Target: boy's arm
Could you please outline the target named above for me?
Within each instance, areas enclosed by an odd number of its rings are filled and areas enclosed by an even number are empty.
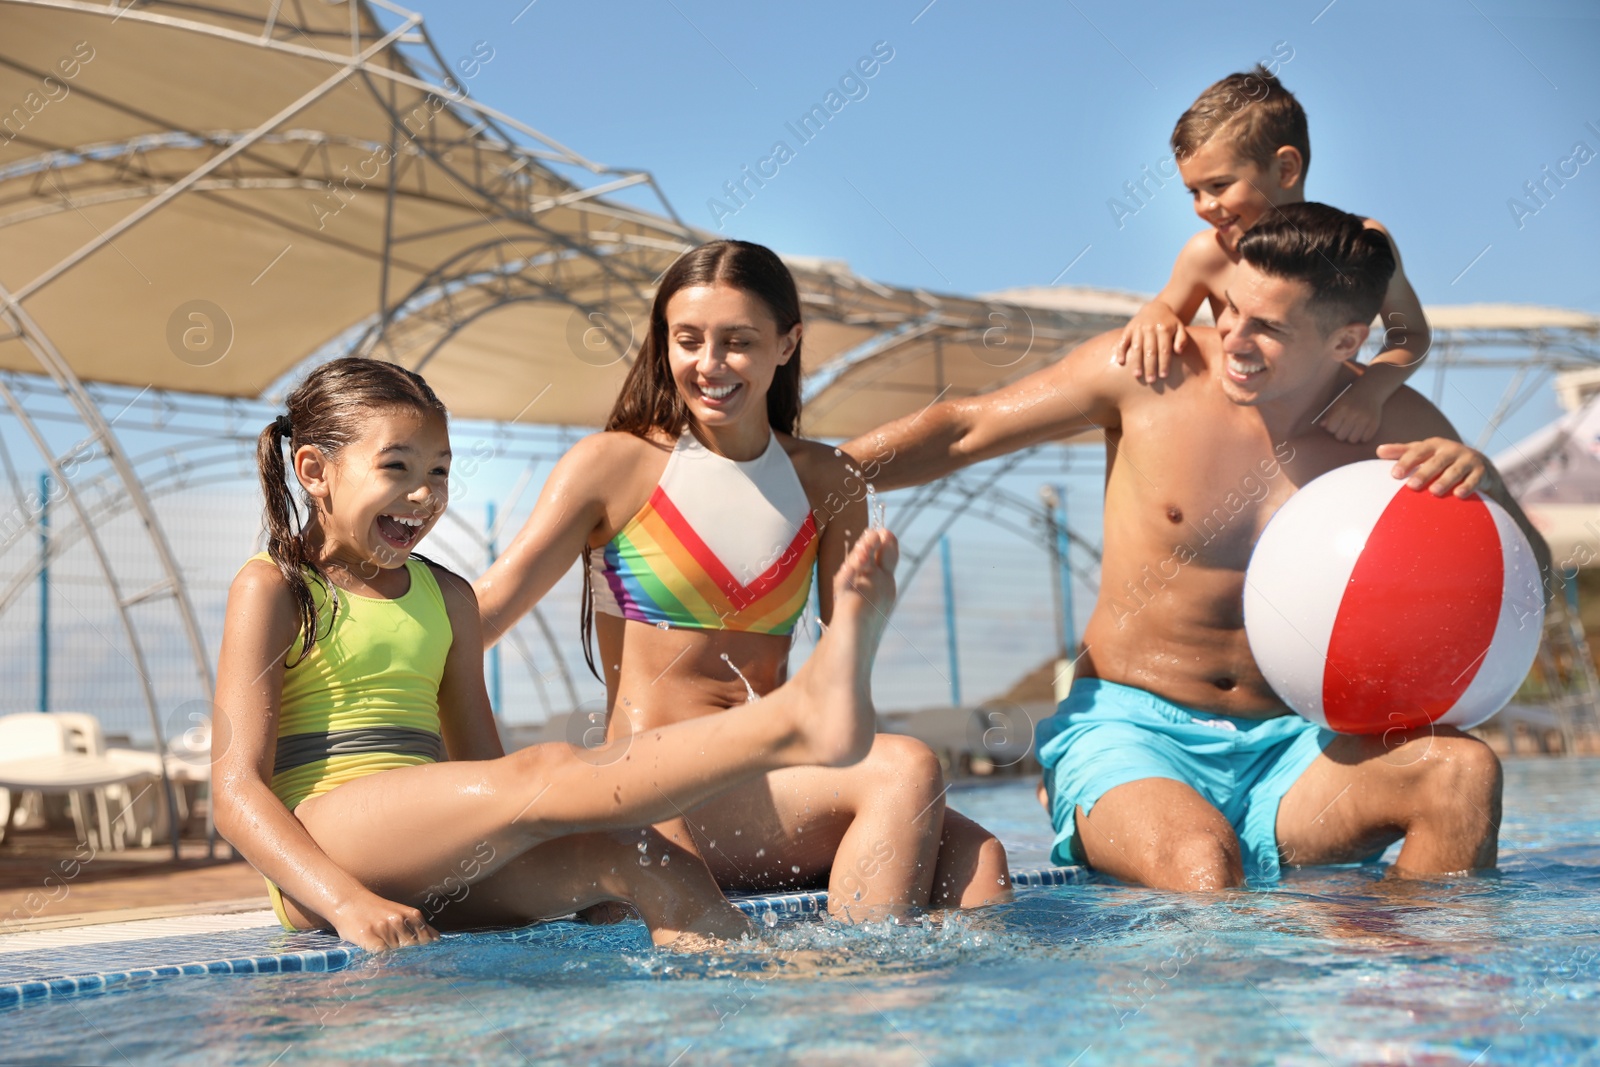
[[[1121,402],[1137,388],[1111,357],[1119,333],[1113,330],[1084,343],[1057,362],[992,393],[945,401],[880,427],[845,444],[842,448],[856,460],[866,479],[882,490],[921,484],[941,478],[965,466],[1048,440],[1063,439],[1092,428],[1111,428],[1120,425]]]
[[[1212,289],[1210,281],[1217,271],[1222,254],[1212,231],[1202,231],[1191,238],[1180,252],[1166,286],[1134,316],[1123,330],[1113,352],[1118,364],[1125,364],[1131,356],[1136,378],[1148,381],[1167,376],[1172,354],[1187,342],[1187,328]]]
[[[1377,430],[1383,407],[1405,383],[1426,356],[1431,345],[1431,332],[1419,300],[1404,273],[1398,250],[1392,238],[1381,224],[1369,219],[1366,227],[1379,231],[1388,239],[1395,258],[1396,268],[1379,313],[1383,329],[1381,349],[1347,391],[1336,400],[1322,420],[1322,425],[1339,440],[1358,442],[1370,439]]]

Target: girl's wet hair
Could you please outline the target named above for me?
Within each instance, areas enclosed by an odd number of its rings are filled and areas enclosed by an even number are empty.
[[[330,603],[329,624],[339,608],[337,589],[312,557],[305,542],[305,526],[289,483],[289,466],[285,459],[284,443],[290,456],[302,445],[316,446],[330,461],[361,436],[367,419],[377,413],[398,408],[448,419],[446,408],[420,375],[387,361],[347,356],[317,367],[287,398],[287,410],[259,433],[257,447],[258,472],[265,501],[264,521],[267,537],[267,552],[291,588],[301,621],[302,649],[294,667],[309,654],[317,638],[317,610],[305,571],[309,570],[324,588]],[[303,493],[300,502],[310,515],[316,512],[315,499]]]

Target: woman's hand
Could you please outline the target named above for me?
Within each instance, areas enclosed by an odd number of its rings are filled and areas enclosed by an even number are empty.
[[[1483,454],[1461,442],[1441,437],[1433,437],[1418,442],[1382,444],[1375,450],[1379,459],[1395,459],[1394,478],[1407,478],[1410,489],[1418,490],[1429,487],[1434,495],[1442,497],[1453,490],[1456,497],[1464,498],[1479,489],[1490,490],[1486,480],[1489,464]]]
[[[329,919],[340,937],[368,951],[380,951],[412,945],[427,944],[438,939],[439,935],[418,909],[385,899],[375,894],[367,893],[358,898],[349,900],[335,909]]]

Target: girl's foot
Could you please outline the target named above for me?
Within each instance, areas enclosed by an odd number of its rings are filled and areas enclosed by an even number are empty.
[[[793,679],[802,696],[797,709],[800,729],[811,750],[807,762],[827,766],[848,766],[865,758],[877,729],[870,691],[871,667],[897,597],[893,573],[899,554],[894,535],[885,529],[870,529],[862,534],[835,576],[832,621],[810,657]]]

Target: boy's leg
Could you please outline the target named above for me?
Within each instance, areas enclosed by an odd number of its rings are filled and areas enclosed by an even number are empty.
[[[1399,876],[1428,877],[1493,867],[1496,861],[1502,783],[1499,761],[1485,743],[1451,728],[1439,727],[1376,736],[1339,735],[1285,793],[1277,814],[1277,835],[1283,862],[1306,865],[1359,861],[1404,836],[1405,843],[1392,871]]]

